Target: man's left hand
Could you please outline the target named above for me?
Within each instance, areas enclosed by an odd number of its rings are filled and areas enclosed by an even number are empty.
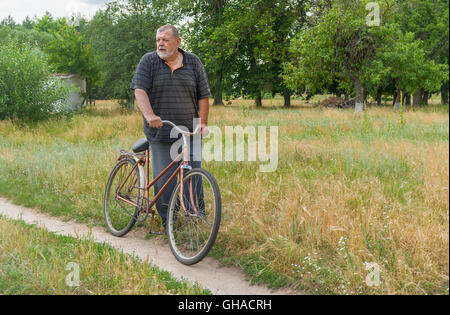
[[[201,128],[199,132],[200,133],[202,137],[204,137],[208,136],[209,132],[209,130],[206,124],[204,123],[202,123],[200,127]]]

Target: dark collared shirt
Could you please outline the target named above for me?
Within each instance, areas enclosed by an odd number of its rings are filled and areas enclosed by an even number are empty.
[[[149,97],[153,112],[163,120],[169,120],[177,125],[187,127],[192,133],[193,129],[193,119],[199,117],[198,101],[203,98],[211,96],[210,89],[205,69],[199,58],[194,54],[178,49],[183,55],[183,62],[181,67],[174,70],[162,59],[158,56],[156,52],[147,53],[141,59],[136,69],[131,85],[131,89],[141,89],[146,91]],[[147,138],[152,141],[170,142],[174,142],[176,138],[170,138],[170,133],[171,127],[166,124],[160,129],[150,127],[144,117],[144,132]]]

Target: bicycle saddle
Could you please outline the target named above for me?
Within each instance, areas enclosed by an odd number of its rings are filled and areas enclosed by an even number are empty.
[[[145,151],[149,148],[149,143],[147,139],[148,138],[142,138],[135,142],[135,143],[132,147],[132,151],[135,153],[137,153]]]

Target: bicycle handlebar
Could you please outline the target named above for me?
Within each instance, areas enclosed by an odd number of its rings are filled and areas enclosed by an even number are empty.
[[[164,124],[167,124],[171,126],[177,130],[179,132],[186,135],[190,135],[192,136],[198,133],[201,128],[201,126],[199,126],[191,133],[192,132],[182,130],[182,129],[170,121],[166,120],[162,120],[163,125]]]

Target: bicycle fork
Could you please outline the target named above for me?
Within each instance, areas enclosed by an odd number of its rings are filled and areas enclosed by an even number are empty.
[[[145,190],[144,194],[146,199],[149,200],[149,189],[147,181],[148,181],[149,177],[149,150],[146,150],[145,159],[145,167],[146,171],[145,180]],[[147,207],[151,209],[146,209],[146,211],[151,213],[150,225],[150,229],[149,234],[156,235],[162,235],[162,233],[160,232],[153,231],[153,227],[154,217],[156,212],[157,211],[153,210],[153,205],[148,204],[147,202]]]
[[[190,215],[188,212],[184,203],[184,194],[183,190],[184,185],[183,180],[183,171],[184,169],[191,170],[192,168],[188,163],[189,157],[189,153],[187,148],[186,145],[183,149],[183,159],[181,167],[180,180],[180,202],[183,210],[186,216]],[[194,201],[192,183],[192,178],[190,178],[189,181],[189,194],[192,207],[196,216],[197,214],[198,216],[198,212]]]

